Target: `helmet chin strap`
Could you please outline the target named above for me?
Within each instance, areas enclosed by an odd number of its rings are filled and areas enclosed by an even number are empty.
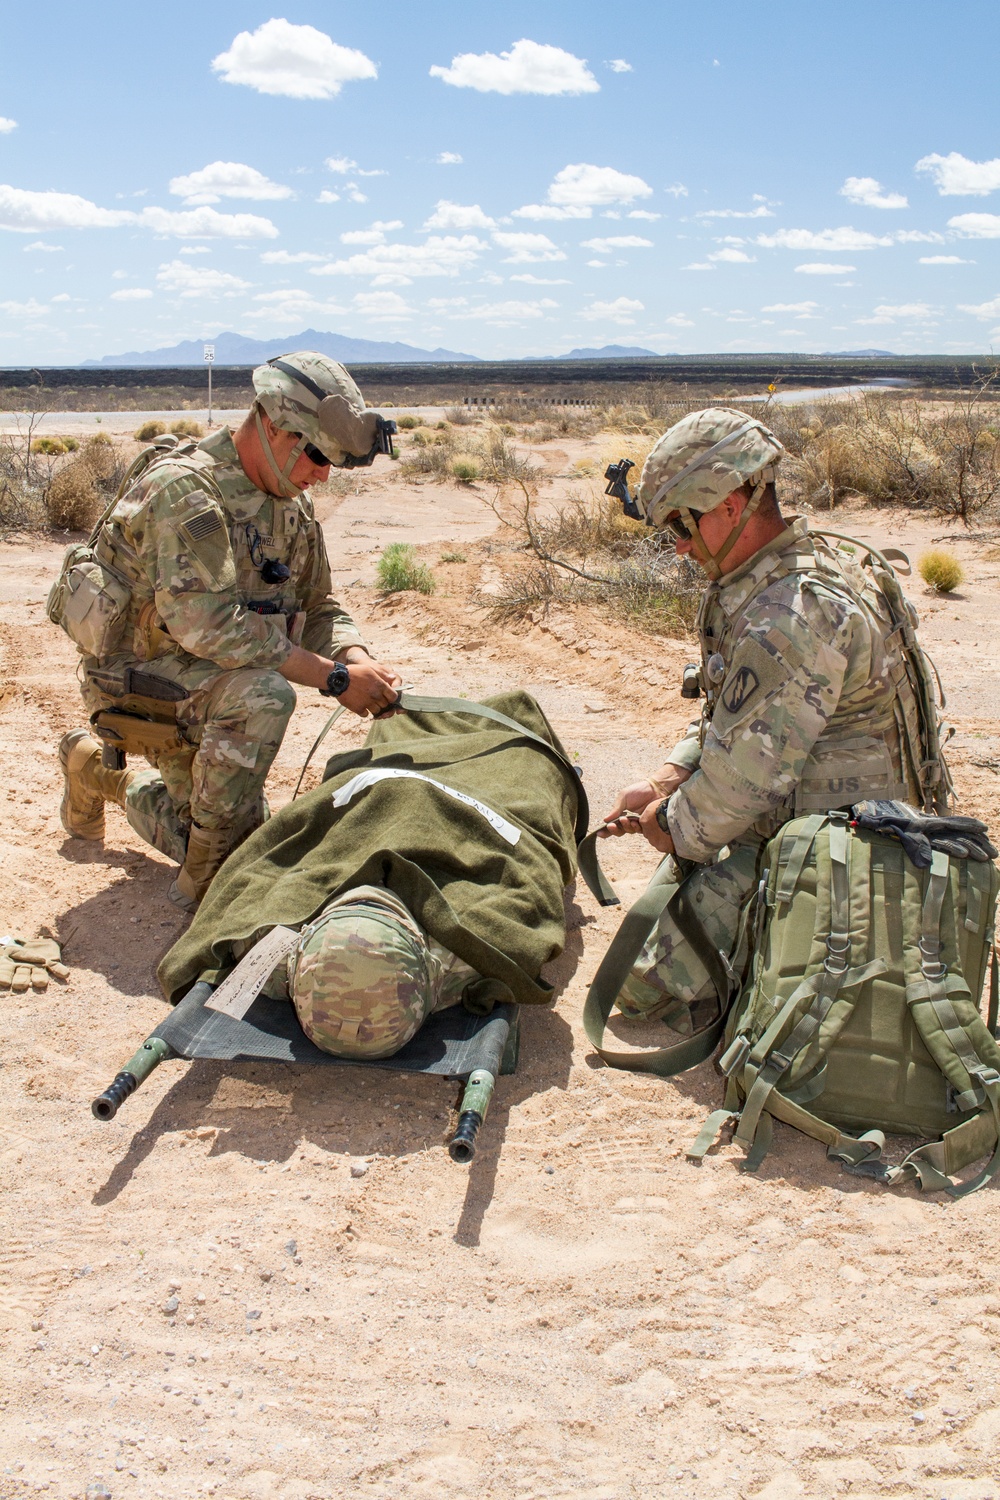
[[[717,552],[713,553],[706,546],[697,523],[697,516],[688,509],[679,507],[679,512],[690,534],[693,551],[708,578],[717,582],[722,576],[722,564],[739,539],[752,515],[758,508],[765,493],[767,480],[761,479],[756,485],[740,519]]]
[[[293,448],[283,469],[279,469],[277,461],[270,444],[258,409],[255,413],[255,425],[264,458],[279,487],[278,493],[285,498],[292,499],[301,497],[303,490],[292,483],[290,476],[299,458],[305,450],[307,440],[305,436],[301,436]]]

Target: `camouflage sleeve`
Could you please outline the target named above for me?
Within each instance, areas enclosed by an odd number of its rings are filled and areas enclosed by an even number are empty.
[[[146,509],[141,555],[153,592],[156,609],[174,640],[193,656],[218,664],[223,669],[280,667],[292,649],[286,635],[272,620],[243,608],[237,592],[235,564],[222,506],[196,476],[187,471],[164,482],[157,477],[152,484]]]
[[[667,816],[677,854],[702,863],[733,839],[746,832],[761,815],[780,806],[793,793],[812,746],[831,719],[840,698],[849,661],[853,610],[845,600],[828,596],[820,600],[810,588],[798,588],[793,595],[769,596],[767,591],[754,600],[741,629],[705,740],[698,770],[672,795]]]
[[[696,720],[691,724],[683,737],[667,755],[666,762],[690,771],[697,769],[701,759],[700,720]]]
[[[346,647],[354,645],[366,646],[364,639],[350,616],[332,596],[332,580],[325,540],[320,524],[312,521],[307,536],[309,547],[309,564],[300,584],[300,598],[307,617],[302,639],[303,648],[332,659]]]

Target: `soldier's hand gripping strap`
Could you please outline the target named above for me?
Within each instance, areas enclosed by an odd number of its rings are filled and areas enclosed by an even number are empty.
[[[577,798],[576,835],[579,871],[588,888],[601,905],[608,906],[621,904],[601,868],[597,857],[596,840],[600,829],[588,834],[589,805],[578,771],[556,746],[515,720],[488,706],[462,699],[428,697],[402,691],[392,707],[409,712],[456,712],[483,718],[515,731],[520,736],[538,745],[567,772]]]
[[[586,997],[583,1016],[585,1031],[594,1048],[611,1067],[669,1077],[698,1064],[711,1055],[722,1034],[732,988],[725,957],[714,948],[699,918],[686,898],[683,887],[668,878],[666,860],[655,873],[645,892],[626,914],[599,967]],[[644,1052],[613,1052],[603,1046],[604,1033],[611,1010],[645,942],[664,910],[668,908],[674,923],[693,947],[709,974],[717,993],[719,1014],[709,1025],[676,1045]]]

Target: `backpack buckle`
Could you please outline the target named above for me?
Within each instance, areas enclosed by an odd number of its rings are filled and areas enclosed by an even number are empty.
[[[728,1076],[744,1063],[751,1049],[751,1043],[749,1037],[741,1035],[736,1037],[719,1059],[719,1066],[724,1075]]]

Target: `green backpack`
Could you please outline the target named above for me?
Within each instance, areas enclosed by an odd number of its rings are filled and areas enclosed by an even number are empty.
[[[683,904],[683,887],[667,883],[662,869],[628,916],[594,980],[584,1013],[588,1036],[610,1063],[670,1076],[710,1056],[725,1025],[725,1049],[719,1064],[728,1078],[725,1106],[710,1116],[687,1155],[699,1160],[730,1121],[752,1171],[770,1147],[774,1117],[825,1143],[832,1160],[891,1184],[916,1179],[921,1187],[960,1196],[985,1184],[1000,1167],[1000,1053],[993,1035],[997,1021],[997,977],[993,955],[994,913],[1000,882],[997,866],[935,852],[930,870],[916,869],[896,840],[852,828],[846,812],[804,816],[786,823],[766,847],[760,890],[747,912],[753,955],[749,975],[728,1007],[732,976],[723,954],[710,967],[721,1001],[718,1021],[674,1046],[655,1053],[608,1053],[601,1045],[609,1010],[642,942],[665,906],[692,941],[699,938],[697,915]],[[882,1164],[886,1132],[923,1139],[896,1168]],[[990,1161],[970,1181],[956,1184],[951,1175],[987,1155]],[[991,975],[988,1022],[978,1009],[989,964]]]

